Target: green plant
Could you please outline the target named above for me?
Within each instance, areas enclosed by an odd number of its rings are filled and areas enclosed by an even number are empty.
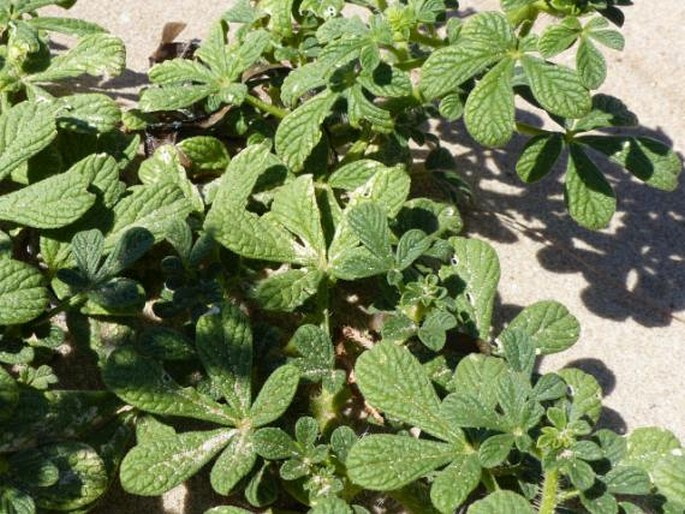
[[[564,190],[571,218],[593,230],[607,226],[617,201],[595,160],[596,151],[651,186],[673,191],[682,167],[678,157],[661,141],[603,130],[637,125],[636,116],[617,98],[591,92],[603,83],[607,67],[597,44],[620,50],[623,0],[502,0],[502,10],[459,18],[457,1],[238,0],[192,55],[156,63],[137,108],[123,113],[114,101],[99,93],[71,93],[69,78],[119,73],[123,68],[123,44],[98,26],[78,20],[39,17],[35,11],[48,4],[70,7],[74,1],[0,0],[0,339],[0,504],[2,512],[83,511],[94,507],[115,479],[131,494],[160,495],[212,464],[208,482],[229,504],[208,510],[213,514],[254,512],[369,513],[379,498],[390,498],[404,511],[427,513],[677,513],[685,511],[685,460],[681,443],[666,429],[642,428],[625,437],[597,425],[602,408],[600,387],[593,377],[575,368],[539,375],[535,357],[566,350],[579,338],[579,322],[562,304],[547,300],[530,305],[494,338],[492,317],[501,267],[492,247],[463,235],[459,208],[470,193],[449,152],[427,122],[463,118],[466,130],[482,146],[505,145],[515,132],[530,137],[516,166],[520,178],[529,183],[549,175],[564,149],[569,154]],[[560,131],[525,124],[515,109],[515,98],[547,113]],[[54,391],[52,385],[70,379],[62,362],[88,369],[88,382]],[[48,43],[51,30],[78,37],[72,48],[55,56]],[[575,55],[575,70],[550,60],[563,53]],[[412,144],[429,149],[424,162],[414,159]],[[137,158],[143,135],[148,155]],[[541,28],[538,15],[554,20]],[[229,42],[229,23],[238,25]]]

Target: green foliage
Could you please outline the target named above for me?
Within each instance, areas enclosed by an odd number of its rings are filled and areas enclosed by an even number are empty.
[[[523,183],[541,181],[565,158],[564,190],[570,217],[591,230],[607,226],[616,208],[616,198],[600,166],[614,162],[650,187],[676,190],[682,163],[666,144],[622,130],[637,126],[637,118],[619,99],[596,92],[608,71],[602,49],[622,50],[621,25],[623,0],[501,0],[502,10],[465,16],[455,1],[238,0],[192,53],[155,64],[137,108],[125,112],[103,93],[70,91],[70,79],[113,76],[124,70],[123,42],[92,22],[39,15],[42,6],[72,7],[74,0],[0,0],[0,512],[25,513],[51,511],[86,512],[118,481],[128,494],[162,495],[196,474],[227,500],[207,514],[243,514],[251,511],[367,514],[389,497],[405,512],[486,514],[563,512],[672,514],[685,509],[685,463],[681,441],[663,428],[641,428],[626,436],[597,427],[602,412],[601,389],[595,377],[575,368],[539,375],[536,356],[564,351],[580,339],[579,321],[563,306],[549,299],[533,303],[493,334],[500,261],[489,244],[463,235],[460,211],[470,194],[450,152],[432,130],[431,120],[462,121],[466,131],[483,146],[505,146],[515,133],[529,137],[515,168]],[[547,114],[560,129],[548,130],[524,124],[525,104]],[[73,37],[71,47],[56,52],[49,35],[54,32]],[[576,59],[573,69],[559,63],[569,52]],[[87,373],[85,386],[71,369]],[[351,3],[364,14],[347,14]],[[414,146],[428,150],[419,160]]]

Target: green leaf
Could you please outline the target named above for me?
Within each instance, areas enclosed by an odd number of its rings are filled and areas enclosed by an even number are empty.
[[[335,93],[327,90],[309,100],[286,116],[278,126],[275,137],[275,149],[277,154],[293,172],[298,172],[302,170],[305,162],[314,148],[319,143],[322,133],[321,126],[339,96]]]
[[[604,136],[582,136],[577,138],[578,142],[586,144],[608,156],[614,162],[623,167],[640,180],[653,187],[667,191],[674,191],[678,186],[678,178],[683,168],[680,158],[674,151],[662,142],[646,137]]]
[[[281,88],[281,100],[286,107],[293,108],[298,102],[308,91],[322,87],[326,84],[322,68],[317,61],[306,64],[291,71],[283,81]]]
[[[439,106],[439,113],[448,121],[455,121],[463,116],[465,107],[461,94],[457,93],[451,93],[444,96],[441,100]]]
[[[104,249],[104,238],[101,232],[96,229],[79,232],[73,237],[71,242],[72,252],[78,268],[85,273],[88,278],[92,279],[97,273]]]
[[[529,55],[524,55],[521,61],[535,99],[549,112],[567,118],[578,118],[586,114],[590,111],[592,104],[591,96],[580,80],[579,76],[572,70],[563,66],[549,63]]]
[[[199,82],[205,84],[211,84],[216,80],[216,76],[207,68],[197,61],[186,59],[177,58],[161,62],[153,66],[148,73],[150,81],[154,84],[161,85],[179,85],[190,82]]]
[[[191,387],[182,387],[169,376],[157,361],[140,356],[131,349],[124,347],[112,352],[103,369],[103,378],[108,388],[129,404],[145,411],[156,414],[188,417],[215,422],[223,425],[234,426],[238,421],[237,414],[227,406],[221,405]]]
[[[32,480],[25,483],[24,488],[31,494],[38,508],[63,511],[72,511],[89,505],[102,495],[107,489],[109,481],[104,463],[94,449],[82,443],[70,442],[66,442],[42,447],[38,450],[45,463],[54,466],[59,475],[57,480],[51,485],[47,487],[41,487]]]
[[[437,438],[449,441],[458,441],[464,438],[460,430],[449,427],[440,414],[440,402],[431,382],[418,361],[407,349],[390,342],[381,342],[358,358],[355,369],[358,385],[365,398],[370,404],[384,412],[389,416],[418,427]]]
[[[96,196],[87,190],[93,179],[83,174],[75,167],[68,172],[50,177],[41,181],[0,197],[0,219],[35,228],[49,229],[67,226],[77,220],[95,204]]]
[[[407,97],[412,95],[413,88],[410,76],[408,72],[397,69],[385,63],[381,62],[377,67],[372,70],[363,70],[357,78],[357,82],[374,95],[381,97],[398,98]]]
[[[493,305],[500,276],[500,267],[498,258],[493,248],[488,244],[482,241],[457,237],[451,237],[449,242],[455,252],[450,264],[440,269],[439,275],[443,282],[447,283],[448,287],[455,297],[458,309],[465,312],[468,317],[469,329],[477,334],[482,339],[489,340],[491,325]]]
[[[439,351],[445,346],[447,331],[456,327],[458,323],[453,314],[443,310],[435,309],[427,315],[417,333],[420,340],[429,348],[434,351]]]
[[[154,237],[149,231],[141,227],[133,227],[125,232],[119,240],[94,277],[97,281],[117,275],[131,266],[150,250],[154,243]],[[103,240],[99,247],[102,250]]]
[[[560,303],[553,301],[541,301],[527,307],[511,322],[502,335],[511,330],[519,330],[529,335],[533,341],[538,353],[545,354],[560,352],[570,347],[577,342],[580,334],[580,325],[577,319]]]
[[[103,133],[111,131],[118,127],[121,121],[121,110],[116,102],[105,94],[79,94],[60,98],[58,102],[57,121],[60,128],[74,132],[85,133]]]
[[[512,449],[515,440],[515,436],[508,434],[499,434],[487,438],[481,445],[478,452],[479,461],[483,467],[490,468],[496,467],[503,463],[507,458]]]
[[[292,349],[299,357],[288,358],[288,363],[297,367],[300,371],[303,377],[311,381],[318,382],[329,376],[330,376],[335,364],[335,352],[330,337],[320,328],[314,325],[301,325],[293,335],[287,346],[288,350]]]
[[[582,82],[588,89],[597,89],[604,83],[607,73],[607,66],[605,58],[589,38],[585,37],[581,39],[576,56],[576,68]]]
[[[627,438],[627,452],[624,458],[619,463],[620,467],[627,466],[633,466],[642,469],[651,474],[654,470],[657,464],[664,458],[670,455],[673,455],[681,449],[681,444],[677,437],[670,431],[662,428],[654,427],[642,427],[634,430]]]
[[[433,242],[433,238],[427,236],[422,230],[416,229],[410,229],[402,234],[397,246],[395,258],[398,270],[403,270],[409,267],[417,259],[427,252]]]
[[[285,365],[278,368],[267,380],[260,391],[251,408],[250,413],[250,418],[254,426],[258,427],[266,425],[278,419],[286,410],[289,406],[295,394],[299,382],[300,374],[297,367],[290,365]]]
[[[68,78],[77,77],[85,74],[93,76],[117,76],[125,69],[126,53],[123,41],[119,38],[106,33],[94,33],[80,39],[77,44],[64,54],[58,56],[52,60],[50,65],[46,70],[26,77],[32,82],[50,82]]]
[[[416,480],[451,461],[455,456],[453,446],[444,443],[413,438],[408,436],[386,435],[370,435],[361,439],[352,447],[346,461],[347,471],[351,481],[367,489],[381,491],[387,491],[400,488]]]
[[[12,376],[2,367],[0,367],[0,421],[3,421],[11,416],[15,409],[19,400],[19,386]]]
[[[357,205],[347,210],[346,215],[350,227],[355,235],[374,257],[382,261],[390,262],[392,258],[392,251],[390,243],[390,232],[386,213],[384,209],[374,202],[366,202]]]
[[[639,124],[637,116],[619,99],[609,95],[599,94],[595,94],[592,99],[593,104],[592,109],[587,115],[576,121],[572,129],[577,132],[582,132],[604,127],[635,127]]]
[[[468,131],[478,142],[486,146],[503,146],[510,140],[514,130],[514,117],[515,113],[514,98],[512,87],[515,61],[510,58],[503,59],[484,76],[469,95],[465,105],[464,120]]]
[[[298,454],[299,450],[297,445],[288,434],[279,428],[268,427],[260,429],[254,434],[253,439],[255,450],[258,455],[268,460],[283,460],[294,456]]]
[[[246,210],[249,198],[258,179],[266,170],[278,166],[279,162],[269,151],[268,147],[261,145],[252,145],[241,152],[233,159],[221,179],[217,193],[210,210],[206,217],[204,227],[207,232],[220,243],[236,253],[245,257],[280,262],[294,262],[306,265],[312,258],[311,252],[306,252],[286,228],[277,223],[272,217],[259,215]]]
[[[181,189],[175,183],[162,181],[153,184],[142,186],[134,186],[128,189],[129,194],[116,204],[113,210],[114,223],[105,241],[105,252],[111,251],[126,231],[133,227],[140,227],[146,229],[153,235],[155,242],[161,241],[165,237],[168,227],[174,220],[183,219],[191,212],[191,206]]]
[[[192,476],[198,471],[228,444],[235,436],[235,430],[218,429],[212,431],[190,432],[147,441],[134,447],[126,456],[121,464],[120,477],[122,487],[126,492],[146,496],[155,496],[163,494]]]
[[[59,17],[40,16],[25,20],[30,26],[36,29],[61,33],[71,36],[82,37],[97,33],[107,32],[104,28],[94,23],[79,19]]]
[[[325,254],[326,244],[320,220],[321,216],[318,207],[313,179],[312,175],[304,175],[286,184],[277,190],[274,196],[270,216],[302,241],[305,253],[311,254],[311,258],[320,264],[325,261]]]
[[[526,498],[510,491],[498,490],[488,495],[484,498],[473,503],[468,509],[467,514],[532,514],[534,512]]]
[[[459,361],[450,384],[449,390],[472,395],[489,408],[494,408],[497,402],[496,391],[493,385],[497,383],[502,375],[507,372],[505,360],[476,353],[472,353]]]
[[[569,421],[573,422],[586,417],[593,423],[598,422],[602,409],[602,390],[596,379],[592,376],[578,369],[570,368],[560,370],[557,374],[566,382],[569,387],[568,393],[571,403],[569,413]]]
[[[481,474],[481,468],[477,454],[471,454],[456,457],[449,466],[437,475],[432,484],[430,491],[430,497],[433,504],[442,514],[452,514],[460,506],[465,502],[471,492],[477,487],[480,482]]]
[[[251,297],[258,301],[263,309],[270,311],[276,311],[293,312],[306,301],[317,293],[318,287],[324,275],[320,270],[292,269],[281,272],[277,272],[260,281],[251,292]]]
[[[568,16],[564,18],[560,23],[547,27],[538,41],[538,48],[541,54],[544,58],[548,58],[556,56],[572,46],[579,37],[582,31],[582,27],[577,17]]]
[[[671,502],[685,506],[685,458],[682,448],[661,459],[654,467],[651,474],[660,494],[663,494]]]
[[[393,131],[394,125],[390,112],[377,106],[366,97],[361,86],[356,85],[349,89],[347,93],[349,122],[352,127],[357,128],[363,128],[365,122],[371,126],[371,129],[381,133],[389,133]]]
[[[609,25],[608,21],[604,18],[600,16],[591,19],[585,26],[585,31],[588,36],[603,45],[614,50],[622,51],[625,45],[625,40],[623,36],[619,31],[608,29]]]
[[[35,504],[31,496],[27,493],[15,488],[9,487],[5,488],[4,486],[0,490],[0,508],[8,514],[36,514]]]
[[[218,87],[207,85],[187,85],[183,86],[153,87],[144,90],[141,95],[139,103],[139,108],[144,112],[167,111],[178,110],[192,105],[204,99],[218,91]]]
[[[228,303],[224,303],[198,319],[196,331],[196,347],[200,358],[214,385],[221,393],[233,410],[241,416],[246,416],[249,411],[251,400],[251,379],[253,358],[252,347],[252,334],[249,322],[245,315],[241,313],[238,307]]]
[[[471,428],[478,428],[499,431],[506,431],[508,427],[508,420],[503,419],[503,416],[483,403],[475,396],[460,391],[449,395],[443,400],[441,408],[441,414],[444,419],[448,420],[452,426]]]
[[[177,147],[190,162],[191,172],[196,173],[222,174],[226,169],[230,161],[230,156],[225,146],[219,139],[208,136],[196,136],[184,140],[177,144]]]
[[[12,259],[4,258],[0,260],[0,325],[18,325],[29,321],[40,315],[48,305],[48,291],[43,285],[44,281],[41,273],[30,265]]]
[[[0,181],[25,161],[34,156],[50,144],[56,135],[55,109],[51,104],[44,102],[40,103],[27,101],[18,104],[2,112],[0,116]]]
[[[212,468],[210,475],[210,482],[214,490],[222,495],[228,495],[232,491],[239,481],[247,475],[253,468],[257,458],[252,438],[251,432],[240,432],[235,435],[219,457]]]
[[[526,183],[533,183],[538,181],[548,175],[559,157],[563,146],[563,140],[560,134],[551,134],[547,135],[539,135],[528,140],[516,165],[516,171],[519,177]]]
[[[486,12],[471,16],[464,25],[456,44],[432,52],[422,67],[420,88],[425,98],[429,100],[442,96],[446,93],[456,91],[457,87],[504,57],[507,51],[514,46],[516,39],[511,27],[503,15],[495,12]]]
[[[237,507],[223,506],[214,507],[204,512],[204,514],[252,514],[248,511]]]
[[[584,227],[593,230],[604,228],[608,225],[616,209],[616,198],[611,186],[602,173],[578,145],[571,145],[570,154],[565,179],[565,200],[570,214],[574,220]]]
[[[620,466],[609,471],[603,478],[609,493],[616,494],[639,495],[646,495],[650,493],[651,489],[651,480],[649,475],[645,470],[635,467],[626,467]]]

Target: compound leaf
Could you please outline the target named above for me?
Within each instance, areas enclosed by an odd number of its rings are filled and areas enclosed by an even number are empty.
[[[126,456],[121,464],[120,477],[123,489],[129,493],[147,496],[155,496],[163,494],[193,475],[207,463],[235,437],[235,430],[219,429],[211,431],[190,432],[147,441],[134,447]]]
[[[388,435],[371,435],[363,438],[352,447],[346,461],[346,465],[350,479],[355,483],[371,490],[384,491],[397,489],[410,483],[451,461],[454,457],[454,450],[451,445],[444,443],[424,440],[406,436]]]

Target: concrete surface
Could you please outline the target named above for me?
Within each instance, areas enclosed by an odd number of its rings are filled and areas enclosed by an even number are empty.
[[[667,427],[685,441],[685,193],[685,186],[670,194],[643,187],[621,170],[613,169],[609,175],[619,198],[619,211],[608,231],[590,232],[575,225],[564,212],[561,185],[552,178],[532,187],[522,187],[514,172],[516,141],[505,150],[484,151],[463,135],[463,127],[440,127],[444,137],[453,141],[460,165],[477,191],[479,208],[469,215],[469,233],[492,242],[500,255],[502,267],[498,314],[499,324],[511,319],[523,306],[548,297],[561,301],[582,321],[582,339],[571,351],[544,359],[542,367],[549,370],[572,363],[597,376],[605,391],[607,410],[604,421],[620,431],[650,424]],[[680,154],[685,150],[685,74],[677,59],[685,39],[685,3],[680,0],[662,0],[658,2],[640,1],[626,10],[626,51],[609,54],[609,78],[602,91],[618,95],[639,115],[645,133],[671,141]],[[203,37],[210,23],[231,4],[222,0],[118,0],[82,0],[72,11],[73,15],[101,23],[126,41],[129,51],[129,71],[113,83],[127,99],[144,81],[148,55],[157,47],[162,26],[169,21],[185,21],[189,25],[182,38]],[[124,501],[115,493],[98,512],[203,512],[205,507],[218,504],[207,489],[190,500],[178,491],[163,500]],[[465,0],[462,6],[482,10],[493,7],[495,0]]]

